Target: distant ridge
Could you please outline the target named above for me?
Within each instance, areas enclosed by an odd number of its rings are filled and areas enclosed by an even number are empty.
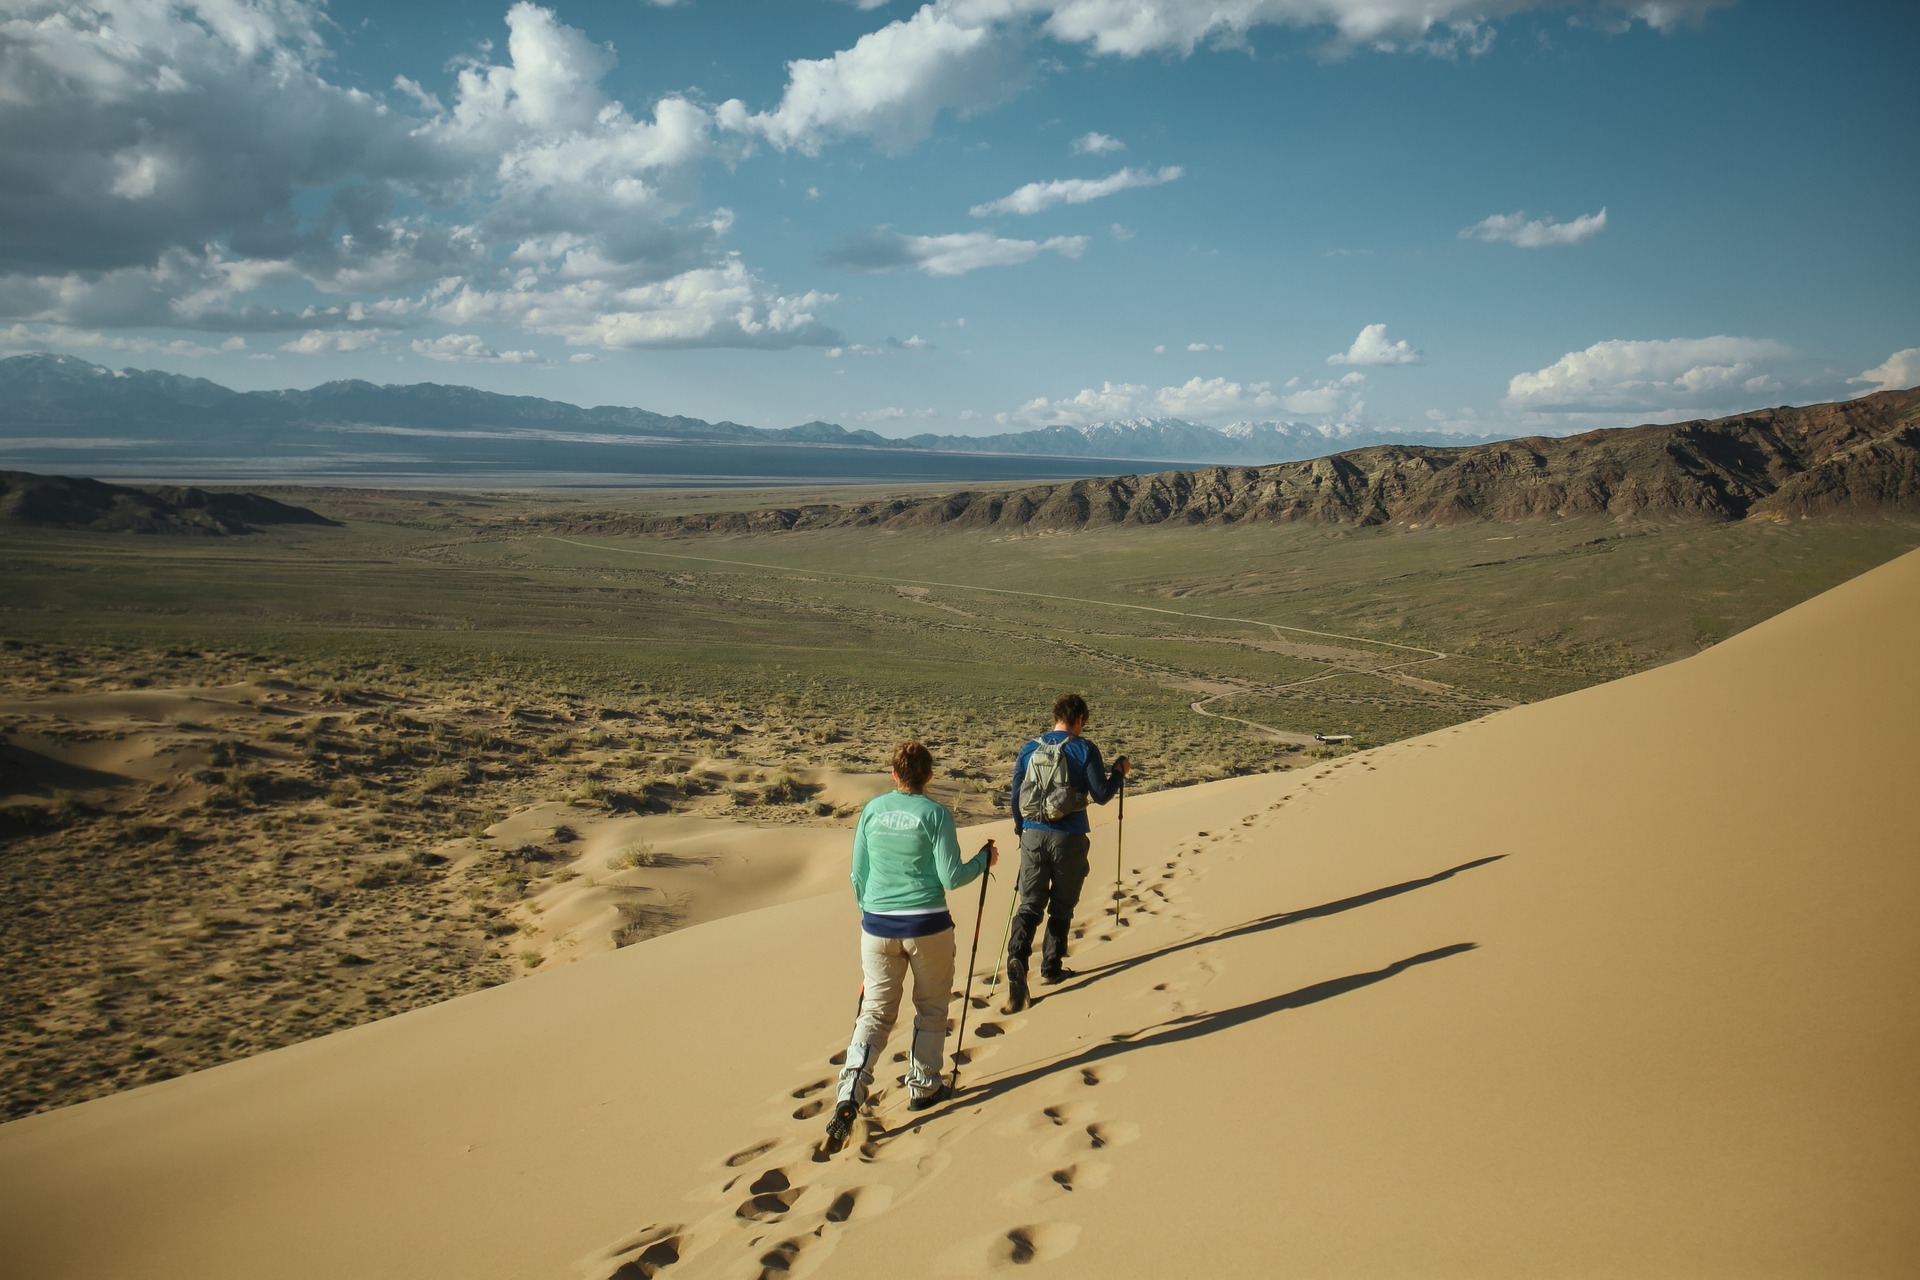
[[[85,479],[0,471],[0,526],[58,528],[108,532],[155,534],[241,535],[257,531],[258,526],[289,524],[332,525],[331,521],[311,511],[252,494],[215,492],[189,487],[162,487],[147,491]]]
[[[836,446],[911,454],[945,453],[1204,464],[1256,464],[1319,456],[1335,449],[1391,443],[1437,447],[1495,439],[1430,432],[1385,432],[1352,424],[1237,423],[1218,429],[1175,418],[1141,418],[975,436],[921,434],[902,440],[822,421],[769,429],[607,405],[589,408],[538,397],[505,395],[445,384],[378,385],[360,380],[333,381],[307,390],[237,392],[211,381],[154,371],[112,369],[68,356],[37,354],[0,359],[0,448],[10,439],[45,448],[48,441],[107,438],[121,447],[190,445],[226,457],[324,456],[361,450],[371,436],[401,437],[430,464],[451,464],[487,442],[520,441],[529,451],[667,441],[749,445]]]
[[[607,522],[650,532],[735,532],[842,527],[972,527],[1058,531],[1100,526],[1294,521],[1367,526],[1526,520],[1586,515],[1714,520],[1773,519],[1891,511],[1920,512],[1920,389],[1881,392],[1845,402],[1762,410],[1720,419],[1602,430],[1565,438],[1532,438],[1449,449],[1395,446],[1364,448],[1310,461],[1255,468],[1219,468],[1032,486],[1008,492],[957,492],[946,496]]]

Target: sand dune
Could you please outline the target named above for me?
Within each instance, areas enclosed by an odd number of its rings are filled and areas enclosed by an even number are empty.
[[[0,1127],[0,1220],[10,1273],[37,1276],[645,1276],[969,1274],[1029,1262],[1084,1276],[1902,1276],[1920,1271],[1920,985],[1920,871],[1907,791],[1920,744],[1920,692],[1909,659],[1920,616],[1920,555],[1910,555],[1689,661],[1318,768],[1139,797],[1127,807],[1121,924],[1090,890],[1077,979],[1016,1018],[972,1010],[961,1098],[911,1119],[894,1087],[847,1151],[818,1159],[819,1107],[855,994],[854,917],[844,890],[735,915],[502,987],[198,1074]],[[1109,811],[1095,841],[1096,884],[1111,871],[1116,834]],[[1006,888],[993,884],[983,952],[998,941]],[[955,895],[965,943],[977,898]]]

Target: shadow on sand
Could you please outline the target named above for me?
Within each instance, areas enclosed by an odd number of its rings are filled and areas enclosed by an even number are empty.
[[[1187,949],[1247,936],[1305,921],[1334,915],[1442,882],[1462,872],[1491,864],[1508,856],[1502,854],[1482,857],[1432,875],[1382,888],[1317,906],[1270,914],[1227,929],[1186,939],[1143,954],[1080,971],[1071,982],[1063,984],[1046,998],[1054,998],[1127,971],[1138,966]]]
[[[1282,994],[1220,1011],[1185,1015],[1116,1036],[1067,1056],[965,1088],[950,1103],[934,1113],[914,1117],[909,1125],[918,1125],[951,1111],[971,1107],[1057,1074],[1082,1069],[1131,1051],[1191,1040],[1245,1024],[1276,1013],[1301,1008],[1368,987],[1398,975],[1411,968],[1474,950],[1478,944],[1462,942],[1410,956],[1379,969],[1322,981]]]

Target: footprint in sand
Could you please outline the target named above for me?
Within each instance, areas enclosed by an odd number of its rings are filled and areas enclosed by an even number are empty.
[[[756,1143],[725,1158],[723,1163],[730,1168],[736,1168],[771,1150],[778,1143],[771,1138]]]
[[[802,1192],[795,1187],[787,1170],[775,1168],[765,1171],[749,1187],[751,1198],[741,1203],[735,1211],[735,1217],[745,1220],[768,1222],[779,1221],[790,1211]]]
[[[773,1277],[784,1276],[792,1270],[802,1250],[808,1242],[803,1236],[784,1240],[757,1258],[760,1266],[759,1280],[769,1280]]]
[[[1074,1223],[1049,1221],[1022,1225],[964,1242],[935,1259],[934,1270],[942,1273],[967,1275],[1000,1271],[1013,1267],[1055,1260],[1068,1254],[1078,1242],[1081,1229]]]
[[[1003,1191],[1001,1199],[1008,1204],[1024,1207],[1035,1207],[1064,1197],[1076,1191],[1093,1189],[1105,1184],[1111,1176],[1111,1167],[1101,1161],[1089,1158],[1076,1161],[1013,1184]]]
[[[613,1270],[605,1273],[607,1280],[645,1280],[680,1261],[684,1243],[681,1224],[651,1226],[637,1235],[614,1246],[608,1253],[607,1261],[616,1264]]]

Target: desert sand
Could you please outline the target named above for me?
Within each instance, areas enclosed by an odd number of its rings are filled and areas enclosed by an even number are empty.
[[[1920,554],[1907,556],[1682,663],[1322,766],[1137,797],[1125,814],[1121,924],[1102,914],[1121,830],[1103,809],[1073,980],[1016,1017],[971,1009],[960,1097],[912,1117],[891,1086],[846,1151],[822,1157],[820,1111],[858,986],[853,908],[844,887],[725,917],[478,993],[250,1059],[0,1126],[0,1238],[13,1276],[527,1277],[971,1274],[1026,1263],[1086,1276],[1909,1276],[1920,1270],[1920,867],[1909,784],[1920,749],[1920,688],[1910,664],[1920,613]],[[990,885],[976,994],[992,969],[1011,876]],[[953,897],[964,948],[979,900],[970,888]],[[1009,832],[998,823],[966,831],[968,847]]]

